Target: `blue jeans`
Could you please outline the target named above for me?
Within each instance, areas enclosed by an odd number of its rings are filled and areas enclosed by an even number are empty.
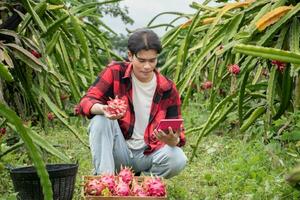
[[[183,170],[187,162],[186,156],[180,147],[171,147],[167,145],[160,149],[155,151],[149,155],[144,155],[145,148],[139,149],[137,150],[129,149],[124,138],[118,123],[117,120],[111,120],[101,115],[97,115],[92,118],[88,128],[89,136],[89,140],[91,151],[94,168],[94,174],[109,173],[119,172],[121,166],[130,166],[136,172],[141,172],[146,175],[151,175],[149,174],[160,176],[166,178],[170,178],[179,174],[179,172]]]

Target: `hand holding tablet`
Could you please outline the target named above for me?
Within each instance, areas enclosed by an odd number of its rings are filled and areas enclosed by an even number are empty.
[[[156,129],[159,130],[161,130],[165,132],[166,133],[168,133],[168,127],[171,127],[174,132],[177,132],[180,128],[183,122],[183,119],[162,119],[159,123],[159,124]]]

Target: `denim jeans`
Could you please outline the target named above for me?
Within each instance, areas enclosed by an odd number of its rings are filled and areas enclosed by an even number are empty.
[[[92,118],[88,128],[89,136],[89,140],[91,151],[94,168],[94,174],[109,173],[114,173],[119,171],[121,166],[129,166],[136,172],[141,172],[146,175],[150,175],[150,174],[166,178],[170,178],[179,174],[179,172],[183,170],[186,164],[187,160],[186,156],[180,147],[171,147],[167,145],[160,149],[155,151],[149,155],[144,155],[145,148],[139,149],[137,150],[129,149],[123,136],[117,120],[111,120],[101,115],[97,115]]]

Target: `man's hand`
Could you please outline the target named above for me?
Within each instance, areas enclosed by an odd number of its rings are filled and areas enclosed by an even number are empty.
[[[97,103],[93,105],[91,109],[91,113],[97,115],[103,115],[109,119],[114,120],[119,119],[123,117],[124,117],[125,113],[126,113],[126,109],[123,110],[123,112],[116,114],[112,114],[110,111],[109,113],[108,107],[110,106],[106,105],[105,105]]]
[[[183,125],[181,125],[180,130],[176,131],[178,132],[173,132],[172,128],[170,127],[168,127],[168,133],[164,132],[165,131],[155,129],[154,132],[155,135],[158,139],[159,140],[172,147],[174,147],[178,144],[180,140],[179,135],[180,137],[180,133],[183,129]]]
[[[103,111],[104,116],[108,118],[109,119],[114,120],[118,119],[123,118],[126,112],[126,109],[121,112],[117,114],[113,114],[108,110],[108,106],[107,105],[103,105],[102,109]]]

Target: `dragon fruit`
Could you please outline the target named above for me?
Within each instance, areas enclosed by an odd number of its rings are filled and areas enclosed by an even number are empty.
[[[4,127],[0,128],[0,140],[6,133],[6,129],[7,128]]]
[[[126,111],[127,107],[126,102],[124,99],[120,98],[119,99],[117,95],[115,99],[110,98],[109,102],[108,100],[107,102],[108,106],[106,110],[111,114],[119,114]]]
[[[132,188],[132,194],[135,196],[145,197],[148,196],[146,192],[142,186],[140,185],[135,181],[133,181]]]
[[[201,87],[203,90],[207,90],[213,87],[213,83],[211,81],[207,81],[203,83],[202,83]]]
[[[276,66],[278,70],[282,73],[284,70],[286,66],[286,63],[276,60],[272,60],[271,63],[272,64]]]
[[[89,195],[99,196],[101,195],[103,190],[106,188],[107,188],[100,180],[96,179],[92,179],[90,180],[86,183],[84,187],[85,187],[85,193]]]
[[[166,195],[166,188],[164,184],[160,178],[158,177],[154,177],[156,178],[146,178],[144,182],[143,181],[143,186],[145,190],[148,195],[148,196],[152,196],[161,197]]]
[[[32,49],[31,51],[30,49],[30,52],[34,57],[39,58],[43,56],[38,52],[37,51]]]
[[[121,180],[119,180],[119,181],[115,188],[115,194],[118,196],[129,196],[130,194],[131,193],[129,184],[126,183]]]
[[[74,115],[76,115],[76,116],[81,114],[80,109],[80,105],[78,104],[74,106],[73,111]]]
[[[130,168],[126,167],[122,168],[124,167],[121,167],[121,170],[118,175],[119,179],[120,179],[124,182],[128,184],[130,184],[132,181],[134,177],[134,173],[133,172]]]
[[[115,180],[115,176],[113,175],[107,174],[105,174],[101,176],[100,181],[106,186],[107,186],[110,191],[110,192],[114,193],[114,190],[116,185]]]
[[[50,111],[47,115],[47,117],[49,121],[53,121],[55,117],[53,113],[51,112]]]
[[[5,135],[6,131],[6,129],[7,128],[4,127],[0,128],[0,133],[1,135]]]
[[[229,65],[228,68],[228,72],[232,74],[237,75],[240,73],[240,69],[239,65],[235,64],[231,65]]]

